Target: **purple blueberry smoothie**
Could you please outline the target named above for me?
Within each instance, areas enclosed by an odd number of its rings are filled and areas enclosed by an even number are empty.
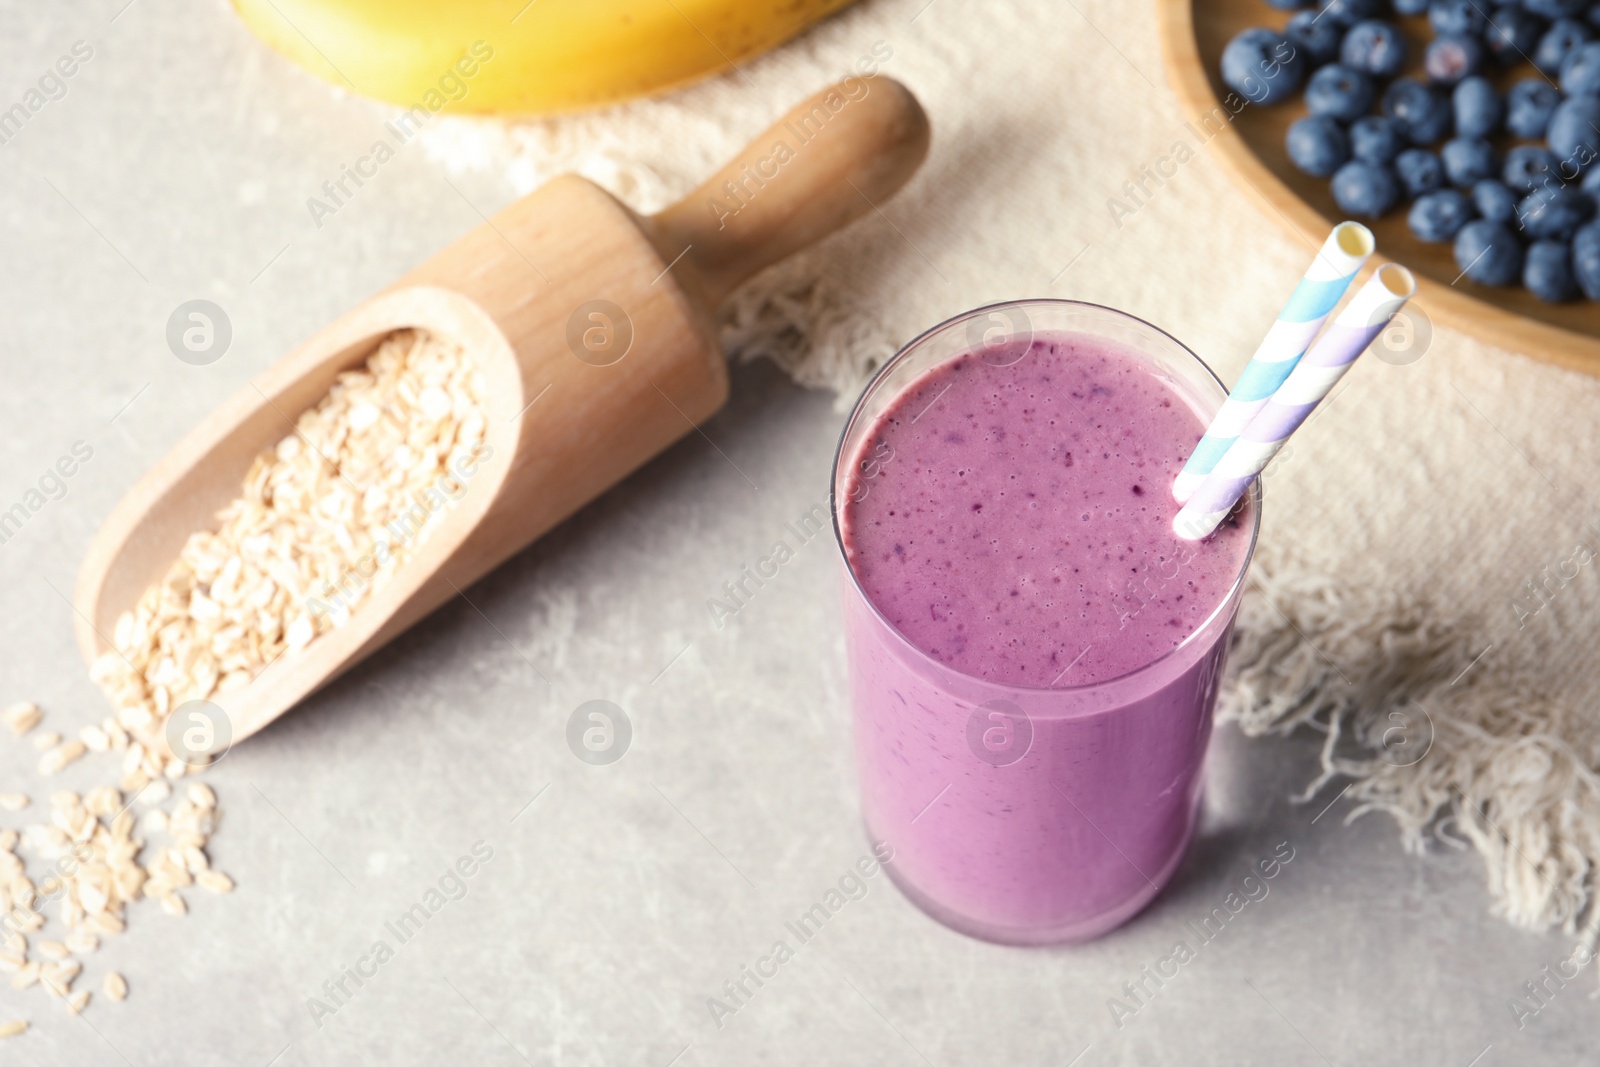
[[[957,929],[996,940],[1033,943],[1092,937],[1122,922],[1151,899],[1176,867],[1194,830],[1216,686],[1255,532],[1254,503],[1201,543],[1174,536],[1170,485],[1222,393],[1209,374],[1176,375],[1165,343],[1204,369],[1169,338],[1140,323],[1155,338],[1147,345],[1127,329],[1035,331],[1009,348],[961,352],[926,364],[848,433],[836,482],[840,539],[854,581],[846,580],[846,627],[864,814],[871,837],[894,846],[894,879],[925,909]]]

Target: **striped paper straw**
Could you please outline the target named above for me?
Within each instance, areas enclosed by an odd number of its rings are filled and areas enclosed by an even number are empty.
[[[1241,434],[1173,521],[1173,531],[1186,540],[1198,540],[1211,533],[1248,489],[1249,485],[1411,296],[1415,291],[1415,279],[1409,270],[1396,264],[1386,264],[1362,287]]]
[[[1183,504],[1196,492],[1237,437],[1289,375],[1328,316],[1375,248],[1373,234],[1360,223],[1346,221],[1335,226],[1224,402],[1172,486],[1173,497]]]

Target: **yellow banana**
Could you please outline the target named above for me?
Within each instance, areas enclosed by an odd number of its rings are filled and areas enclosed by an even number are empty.
[[[735,65],[778,44],[851,0],[232,0],[247,26],[269,45],[315,75],[359,93],[408,107],[422,106],[431,111],[538,114],[597,107],[640,95],[659,93]]]

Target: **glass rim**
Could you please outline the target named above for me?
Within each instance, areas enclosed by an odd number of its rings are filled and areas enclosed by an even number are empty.
[[[1246,490],[1254,515],[1248,546],[1238,573],[1214,609],[1175,647],[1152,660],[1116,676],[1073,685],[1040,686],[994,681],[941,662],[914,643],[887,618],[862,586],[850,562],[843,539],[837,490],[846,441],[862,414],[862,407],[880,381],[914,350],[941,331],[985,313],[1024,305],[1049,305],[1062,308],[1085,309],[1118,317],[1169,340],[1227,395],[1228,389],[1214,370],[1190,348],[1168,332],[1135,315],[1105,305],[1062,298],[1039,297],[1009,300],[978,306],[930,326],[901,347],[868,379],[852,406],[836,445],[828,496],[836,548],[851,585],[877,621],[915,658],[939,671],[971,683],[1023,693],[1061,695],[1090,692],[1130,681],[1169,663],[1190,648],[1198,636],[1210,630],[1224,610],[1236,601],[1246,580],[1259,539],[1263,496],[1259,474]]]

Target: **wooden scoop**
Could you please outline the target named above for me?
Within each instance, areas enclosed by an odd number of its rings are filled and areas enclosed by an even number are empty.
[[[365,361],[389,332],[412,326],[461,341],[487,380],[491,453],[422,546],[338,627],[267,666],[249,685],[209,698],[227,713],[233,741],[249,736],[388,641],[615,484],[718,410],[728,396],[727,370],[714,325],[719,302],[752,275],[872,210],[910,178],[928,152],[927,118],[910,91],[890,78],[847,79],[799,105],[687,198],[657,215],[642,218],[586,179],[560,176],[503,211],[301,345],[208,417],[147,473],[119,503],[91,544],[76,587],[77,636],[90,662],[108,648],[117,618],[165,573],[192,532],[211,528],[216,511],[236,496],[253,458],[291,432],[294,418],[324,397],[338,374]]]

